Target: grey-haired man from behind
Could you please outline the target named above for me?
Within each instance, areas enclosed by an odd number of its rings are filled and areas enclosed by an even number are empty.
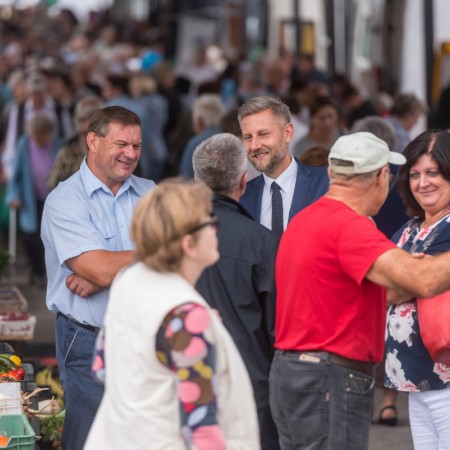
[[[233,338],[244,360],[252,382],[257,408],[262,450],[279,450],[278,435],[272,417],[269,404],[268,376],[273,355],[275,306],[274,262],[277,249],[277,238],[273,232],[254,221],[250,215],[238,202],[246,187],[247,168],[246,155],[242,141],[232,134],[222,133],[209,138],[197,147],[193,156],[193,164],[196,179],[208,185],[214,193],[213,204],[214,213],[219,219],[218,240],[220,259],[215,265],[205,270],[197,284],[197,288],[211,306],[218,310],[225,326]]]

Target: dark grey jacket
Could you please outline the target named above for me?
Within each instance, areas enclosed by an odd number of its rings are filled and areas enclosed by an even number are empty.
[[[211,306],[219,311],[225,325],[235,342],[247,367],[253,386],[257,408],[263,408],[269,404],[268,377],[273,354],[275,310],[276,295],[275,290],[274,267],[278,241],[271,231],[253,220],[248,212],[238,203],[228,197],[214,196],[214,212],[219,218],[218,236],[220,259],[215,265],[205,270],[197,284],[197,288]]]

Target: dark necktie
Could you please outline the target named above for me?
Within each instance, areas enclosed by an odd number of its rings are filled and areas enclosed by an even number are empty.
[[[283,233],[284,229],[283,224],[283,209],[282,198],[280,190],[281,190],[280,186],[274,181],[271,186],[272,190],[272,231],[276,234],[279,239]]]

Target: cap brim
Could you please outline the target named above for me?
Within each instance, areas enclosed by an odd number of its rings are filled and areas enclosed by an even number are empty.
[[[403,154],[402,154],[398,152],[390,152],[388,162],[395,165],[402,165],[406,163],[406,159]]]

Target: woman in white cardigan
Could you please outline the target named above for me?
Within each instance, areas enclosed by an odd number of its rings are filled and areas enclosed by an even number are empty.
[[[247,450],[260,448],[256,412],[251,385],[245,367],[231,338],[216,315],[193,287],[203,270],[218,260],[216,229],[218,220],[212,215],[211,192],[203,184],[167,179],[144,197],[136,208],[132,222],[131,233],[136,249],[136,263],[122,271],[113,283],[104,324],[104,343],[100,340],[94,362],[94,372],[105,375],[105,394],[84,449],[170,449]]]

